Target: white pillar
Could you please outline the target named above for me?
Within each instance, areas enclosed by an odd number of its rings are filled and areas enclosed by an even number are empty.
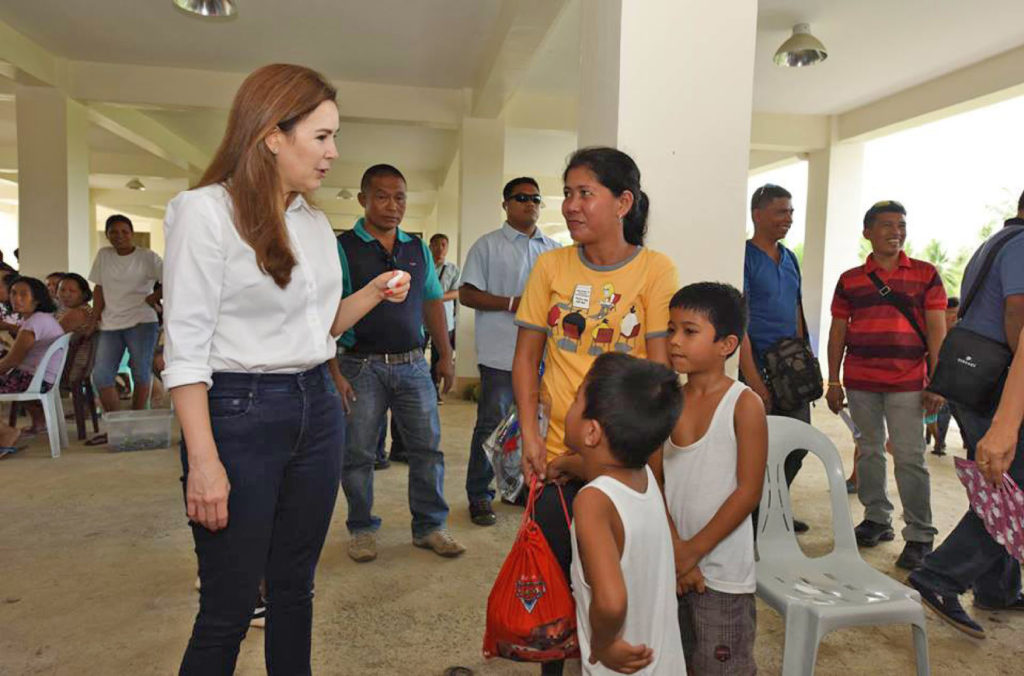
[[[809,154],[808,161],[808,191],[805,242],[802,274],[804,306],[812,342],[817,354],[824,355],[831,318],[830,307],[834,288],[842,272],[860,263],[859,248],[862,237],[862,218],[866,208],[862,201],[863,143],[842,143]]]
[[[458,259],[461,267],[470,247],[482,235],[498,228],[503,222],[501,191],[503,186],[505,134],[503,119],[464,118],[462,123],[459,154],[458,227]],[[474,315],[470,309],[460,307],[457,326],[458,357],[456,367],[457,382],[461,385],[476,380],[478,376],[475,347]]]
[[[651,199],[648,244],[674,258],[682,284],[703,280],[724,281],[741,288],[746,217],[745,197],[748,173],[757,1],[750,0],[585,0],[582,19],[579,145],[614,145],[633,156],[641,170],[643,187]]]
[[[54,88],[19,85],[15,91],[17,127],[20,268],[28,274],[41,277],[53,271],[72,271],[87,275],[90,263],[90,215],[88,153],[86,137],[88,126],[85,108]]]

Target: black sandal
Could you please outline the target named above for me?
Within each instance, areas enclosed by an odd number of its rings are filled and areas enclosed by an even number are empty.
[[[108,442],[108,437],[106,433],[101,433],[94,436],[85,442],[84,441],[84,445],[89,446],[97,446],[106,445]]]

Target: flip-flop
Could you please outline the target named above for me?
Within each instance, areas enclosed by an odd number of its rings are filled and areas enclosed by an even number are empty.
[[[108,442],[108,437],[106,433],[100,433],[83,443],[87,446],[95,446],[106,445]]]
[[[17,452],[20,448],[13,446],[0,446],[0,460],[4,459],[4,458]]]

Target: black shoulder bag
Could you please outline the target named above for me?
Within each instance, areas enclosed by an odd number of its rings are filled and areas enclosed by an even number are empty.
[[[905,294],[893,290],[886,284],[881,279],[876,272],[873,271],[867,275],[875,286],[883,300],[897,309],[908,321],[926,348],[928,347],[927,337],[917,321],[913,313],[913,300]]]
[[[803,324],[805,337],[792,337],[780,339],[764,352],[762,360],[766,384],[771,392],[773,404],[779,411],[792,411],[823,396],[823,381],[819,361],[815,356],[806,337],[807,325],[801,304],[801,319]]]
[[[993,413],[1000,397],[1013,354],[1006,343],[994,340],[957,325],[950,330],[941,347],[935,372],[927,389],[944,397],[955,404],[987,417]],[[1024,232],[1024,227],[1016,227],[1015,231],[992,244],[975,281],[960,307],[958,317],[962,319],[982,288],[985,280],[994,264],[997,253],[1012,239]]]

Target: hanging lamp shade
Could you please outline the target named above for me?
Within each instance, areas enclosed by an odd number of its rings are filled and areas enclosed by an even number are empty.
[[[810,32],[810,26],[806,23],[798,23],[793,28],[793,34],[779,47],[774,57],[774,63],[779,66],[786,67],[803,67],[813,65],[825,60],[828,55],[826,47],[815,37]]]
[[[146,189],[145,185],[137,178],[131,178],[125,185],[126,189],[141,191],[145,191]]]
[[[231,0],[173,0],[174,5],[183,10],[203,17],[220,18],[232,16],[236,14],[235,3]]]

